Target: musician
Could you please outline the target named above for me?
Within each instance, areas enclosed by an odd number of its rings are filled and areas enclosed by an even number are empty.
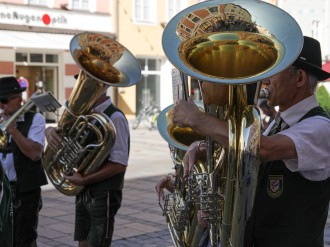
[[[122,197],[122,192],[125,172],[128,164],[130,140],[130,134],[127,120],[123,112],[113,105],[111,98],[104,93],[99,98],[95,103],[93,111],[102,112],[109,116],[116,129],[116,139],[113,147],[109,150],[109,154],[102,165],[99,170],[92,174],[83,177],[77,172],[69,176],[64,177],[77,186],[85,186],[85,190],[76,196],[75,227],[74,240],[79,242],[78,247],[97,246],[107,247],[111,244],[114,227],[115,216],[121,205]],[[46,138],[51,148],[57,149],[61,142],[61,139],[57,132],[58,130],[53,127],[46,128]]]
[[[11,212],[12,208],[10,187],[8,179],[6,175],[3,170],[2,166],[0,166],[0,246],[7,247],[12,247],[12,239],[13,235],[12,228],[12,216]]]
[[[211,83],[205,81],[201,83],[201,89],[203,93],[203,101],[206,106],[216,105],[218,106],[222,106],[228,103],[228,93],[229,89],[227,85],[223,85],[219,84]],[[158,198],[159,201],[164,200],[164,189],[165,189],[171,193],[174,193],[175,181],[172,177],[168,175],[163,177],[157,182],[155,188]],[[193,96],[189,99],[193,101]]]
[[[296,61],[288,68],[263,82],[269,93],[268,100],[268,105],[274,107],[279,105],[279,115],[282,119],[279,132],[275,134],[273,130],[276,125],[275,119],[266,130],[260,140],[259,158],[263,162],[260,169],[258,187],[256,192],[255,215],[250,221],[253,231],[246,234],[253,237],[250,243],[246,242],[246,246],[288,247],[290,246],[309,247],[323,246],[324,229],[328,213],[330,196],[330,122],[329,115],[318,105],[315,94],[317,83],[330,77],[330,73],[322,70],[321,49],[318,41],[309,37],[304,37],[304,43],[302,51]],[[188,126],[203,134],[212,138],[223,146],[228,147],[228,123],[202,112],[191,101],[178,100],[173,113],[173,123],[180,126]],[[187,177],[195,162],[206,147],[194,143],[184,157],[184,172]]]
[[[258,106],[261,110],[265,116],[262,120],[262,129],[263,131],[266,130],[270,123],[274,120],[277,113],[276,109],[274,107],[270,107],[267,102],[267,100],[263,100],[265,99],[261,100]]]
[[[9,180],[11,189],[12,200],[14,212],[14,246],[25,246],[27,247],[36,246],[37,232],[39,212],[42,206],[41,190],[41,186],[47,184],[47,180],[41,163],[41,159],[45,142],[44,129],[45,131],[45,119],[41,114],[29,111],[23,112],[13,119],[13,121],[9,121],[5,131],[7,135],[8,141],[5,148],[0,150],[0,159],[5,173]],[[3,112],[4,122],[18,110],[21,109],[22,97],[22,93],[26,88],[22,88],[15,77],[4,77],[0,79],[0,107]]]

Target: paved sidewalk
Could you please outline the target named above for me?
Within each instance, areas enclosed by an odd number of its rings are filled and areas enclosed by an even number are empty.
[[[163,216],[159,206],[154,188],[157,181],[164,175],[172,171],[172,162],[169,155],[169,150],[167,144],[160,136],[157,130],[149,130],[142,127],[135,130],[131,130],[131,150],[129,166],[126,174],[122,206],[119,210],[116,219],[115,228],[112,247],[174,247]],[[66,247],[77,246],[77,242],[73,242],[74,222],[74,197],[66,196],[55,190],[51,184],[43,187],[42,195],[43,197],[43,207],[40,213],[38,247]],[[330,247],[330,214],[327,223],[325,241],[325,247]]]
[[[136,131],[131,129],[131,145],[129,165],[127,172],[126,172],[122,206],[117,213],[112,247],[122,247],[131,246],[138,247],[142,246],[155,247],[169,247],[173,245],[165,220],[160,209],[154,187],[161,177],[172,171],[172,164],[167,143],[160,136],[157,129],[151,131],[143,127],[139,127]],[[42,187],[43,207],[40,213],[38,247],[57,247],[77,246],[77,242],[73,242],[74,222],[74,197],[66,196],[59,192],[50,184],[46,186]]]
[[[136,179],[130,179],[126,181],[123,197],[123,203],[116,217],[115,228],[112,247],[127,247],[131,246],[138,247],[142,246],[155,247],[168,247],[173,246],[172,241],[166,226],[165,219],[162,215],[156,199],[156,195],[153,189],[160,176],[147,177]],[[77,246],[77,243],[73,241],[74,221],[74,198],[62,195],[58,192],[54,190],[43,191],[44,207],[41,212],[40,217],[38,245],[40,247],[59,246],[57,247]]]

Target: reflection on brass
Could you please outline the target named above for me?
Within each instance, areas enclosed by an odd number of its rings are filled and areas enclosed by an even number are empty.
[[[252,76],[263,72],[271,68],[277,60],[278,56],[278,50],[272,40],[268,38],[258,34],[247,32],[226,32],[222,33],[212,33],[199,35],[181,43],[179,49],[180,57],[185,65],[202,74],[213,77],[233,79],[231,78],[243,78]]]
[[[83,33],[78,35],[77,39],[79,43],[79,45],[84,51],[86,47],[87,48],[90,49],[89,53],[91,53],[96,56],[98,56],[103,60],[111,64],[115,64],[122,56],[126,48],[119,43],[113,40],[108,37],[101,34],[86,32],[88,33]]]
[[[189,13],[181,19],[177,26],[176,31],[179,37],[182,41],[189,39],[199,34],[206,33],[216,32],[235,31],[243,31],[256,33],[260,32],[259,27],[252,20],[251,13],[250,15],[249,11],[239,5],[231,3],[226,4],[222,4],[216,5],[202,9],[197,9],[194,11]]]
[[[136,58],[120,44],[113,40],[101,34],[86,32],[74,36],[70,44],[70,52],[77,64],[81,69],[75,85],[66,104],[66,108],[61,117],[57,126],[60,131],[59,134],[62,139],[61,146],[54,149],[47,146],[43,156],[43,166],[48,177],[51,182],[57,190],[66,195],[71,196],[79,194],[86,186],[76,185],[66,179],[64,175],[72,174],[77,172],[84,176],[91,174],[97,171],[103,163],[105,158],[115,142],[116,132],[112,122],[104,113],[91,112],[100,95],[105,93],[111,82],[115,87],[124,86],[130,86],[140,81],[141,75],[141,68]],[[120,58],[128,62],[120,62]]]
[[[180,127],[173,125],[175,124],[170,124],[168,127],[168,132],[169,134],[172,138],[173,139],[183,145],[188,146],[192,143],[196,141],[205,139],[205,137],[204,137],[197,132],[192,129],[188,127]]]
[[[80,50],[78,49],[74,51],[74,55],[75,55],[77,61],[79,61],[82,66],[88,72],[94,76],[97,77],[102,80],[111,83],[118,83],[119,81],[119,75],[120,75],[119,71],[106,61],[105,61],[98,56],[94,55],[90,52],[94,50],[87,46],[85,50]]]
[[[177,14],[167,25],[165,29],[162,42],[165,53],[171,63],[183,73],[200,81],[204,105],[206,113],[224,120],[228,122],[228,147],[221,150],[221,155],[217,155],[218,145],[209,137],[205,137],[206,158],[204,171],[199,171],[189,176],[188,183],[183,186],[178,186],[168,201],[168,206],[165,212],[169,229],[175,246],[185,247],[201,245],[200,228],[196,221],[196,210],[200,211],[200,219],[208,223],[206,241],[208,246],[216,247],[221,246],[230,246],[241,247],[246,245],[246,228],[252,216],[259,168],[258,152],[260,143],[260,115],[251,104],[255,103],[259,93],[261,80],[270,77],[286,68],[297,58],[301,50],[303,38],[301,30],[295,20],[285,12],[273,5],[259,1],[238,1],[222,0],[221,4],[216,0],[209,0],[191,6]],[[177,134],[171,128],[170,133],[182,142],[188,139],[192,142],[191,133],[179,129]],[[180,173],[176,175],[176,180],[185,181]],[[221,84],[222,88],[214,86],[207,83]],[[198,240],[190,238],[186,236],[194,236]],[[182,215],[189,215],[182,220]],[[218,97],[216,102],[212,97]],[[184,224],[175,224],[180,221]],[[181,167],[185,165],[180,162]]]

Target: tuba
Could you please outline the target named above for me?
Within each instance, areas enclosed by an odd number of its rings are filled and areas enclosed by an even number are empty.
[[[212,0],[196,4],[185,9],[172,18],[165,28],[162,41],[164,51],[170,62],[182,73],[198,81],[201,89],[205,112],[228,122],[229,130],[228,148],[222,147],[213,141],[210,137],[206,137],[207,156],[206,161],[198,162],[188,180],[188,184],[181,181],[182,159],[174,159],[175,167],[180,166],[176,175],[176,185],[175,192],[169,195],[165,203],[164,212],[171,235],[175,246],[198,246],[205,243],[205,235],[209,245],[215,247],[220,246],[241,247],[249,241],[249,229],[248,225],[252,218],[260,162],[258,158],[261,123],[259,112],[256,107],[261,88],[261,81],[283,71],[293,63],[299,55],[302,48],[303,40],[301,29],[295,20],[288,14],[276,6],[261,1],[225,0]],[[222,93],[226,91],[227,101],[221,104],[205,102],[208,91],[202,89],[204,83],[211,83],[222,86]],[[171,139],[171,143],[176,143],[172,134],[168,132],[167,123],[158,123],[162,137],[166,140]],[[198,212],[202,213],[200,217],[208,223],[208,227],[203,229],[196,218]],[[183,222],[180,226],[177,222]]]
[[[17,117],[23,113],[27,112],[30,109],[34,106],[34,104],[31,99],[28,99],[19,109],[6,120],[0,123],[0,149],[3,149],[7,147],[8,145],[8,137],[6,133],[6,130],[10,124],[12,124],[15,120],[16,122]]]
[[[64,176],[75,172],[79,172],[83,176],[94,173],[102,164],[115,141],[116,130],[110,119],[103,113],[91,112],[96,101],[101,95],[105,93],[109,86],[120,87],[127,87],[133,85],[139,81],[141,77],[141,68],[136,58],[123,46],[117,42],[101,34],[86,32],[74,36],[70,44],[70,51],[74,60],[81,69],[71,95],[65,104],[65,110],[61,118],[58,123],[59,134],[62,138],[61,148],[54,150],[47,146],[43,157],[43,166],[48,177],[57,190],[64,194],[69,196],[76,195],[84,189],[84,186],[78,186],[73,184],[64,178]]]

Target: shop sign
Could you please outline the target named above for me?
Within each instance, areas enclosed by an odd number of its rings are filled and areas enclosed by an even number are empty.
[[[110,15],[100,15],[88,13],[80,13],[54,9],[40,8],[34,8],[32,7],[3,4],[0,3],[0,24],[22,25],[44,27],[57,28],[90,30],[94,30],[105,31],[110,32],[109,27],[111,27],[111,20]],[[105,25],[108,30],[103,30]]]

